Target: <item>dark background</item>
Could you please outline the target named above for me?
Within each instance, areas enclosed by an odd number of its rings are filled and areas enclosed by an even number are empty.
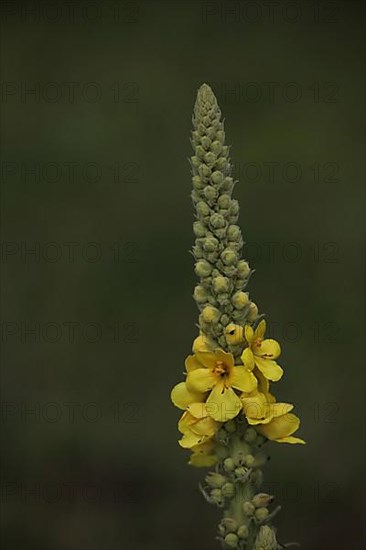
[[[214,539],[219,513],[203,501],[197,487],[205,472],[186,465],[187,455],[177,444],[177,410],[169,403],[170,388],[182,378],[183,363],[196,333],[197,312],[193,301],[192,214],[189,167],[191,118],[197,88],[205,81],[212,84],[226,120],[227,137],[239,182],[234,192],[241,205],[240,221],[247,244],[245,255],[256,272],[250,282],[250,295],[267,315],[271,334],[282,342],[285,376],[275,389],[278,399],[293,402],[303,421],[299,434],[307,440],[306,447],[270,444],[271,461],[265,469],[266,486],[284,507],[276,521],[280,542],[299,541],[304,550],[359,550],[363,548],[364,392],[363,327],[364,174],[360,161],[364,148],[364,2],[184,2],[4,2],[2,8],[2,386],[2,478],[1,493],[4,548],[34,550],[214,550],[220,544]]]

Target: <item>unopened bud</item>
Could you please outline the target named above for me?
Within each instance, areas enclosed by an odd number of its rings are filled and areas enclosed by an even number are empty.
[[[223,216],[217,213],[215,213],[211,215],[210,220],[210,224],[212,228],[216,229],[220,229],[225,227],[226,226],[226,222]]]
[[[256,430],[252,428],[248,428],[245,433],[244,436],[245,441],[249,443],[253,443],[256,439],[257,438],[257,434]]]
[[[244,525],[240,525],[237,531],[237,533],[238,537],[242,539],[246,539],[248,536],[248,528],[247,526],[243,524]]]
[[[267,525],[261,526],[253,547],[253,550],[276,550],[281,547],[277,542],[275,534],[273,528]]]
[[[247,318],[249,322],[251,322],[255,320],[257,318],[258,314],[258,308],[254,302],[252,302],[249,307],[248,317]]]
[[[216,488],[212,490],[210,494],[212,501],[216,504],[220,506],[223,502],[223,498],[221,490],[217,488]]]
[[[255,516],[258,521],[262,521],[268,517],[269,513],[268,509],[264,507],[259,507],[261,508],[257,508],[255,512]]]
[[[240,260],[237,265],[237,271],[238,277],[243,278],[247,278],[250,273],[250,268],[248,263],[244,260]]]
[[[192,177],[192,181],[194,189],[198,190],[202,190],[204,186],[204,185],[200,176],[196,175]]]
[[[249,300],[247,293],[245,293],[241,291],[237,291],[232,297],[232,302],[235,307],[240,310],[241,310],[248,304]]]
[[[196,205],[197,214],[202,217],[206,217],[210,215],[210,209],[208,205],[203,201],[199,201]]]
[[[238,225],[230,225],[228,228],[227,233],[227,237],[229,241],[233,241],[236,242],[240,241],[241,235],[241,231]]]
[[[252,467],[255,461],[255,459],[253,455],[249,454],[247,455],[246,456],[244,462],[247,467]]]
[[[193,225],[193,229],[194,233],[197,237],[205,237],[206,233],[207,233],[207,229],[204,224],[203,224],[199,221],[195,221]]]
[[[228,176],[226,178],[225,176],[222,186],[222,190],[231,192],[233,188],[234,182],[232,177]],[[221,164],[227,165],[227,161],[224,159],[218,159],[222,161]]]
[[[222,519],[220,523],[225,529],[226,533],[235,532],[237,529],[238,525],[236,520],[232,518],[228,517],[226,517]]]
[[[237,253],[234,251],[227,248],[222,252],[221,257],[221,258],[224,264],[228,266],[232,266],[236,263],[237,259]]]
[[[239,541],[238,536],[234,533],[231,533],[227,534],[224,540],[226,548],[233,549],[237,548],[238,542]]]
[[[220,209],[227,209],[230,207],[231,201],[231,200],[229,196],[225,194],[222,194],[218,199],[217,203]]]
[[[211,143],[211,139],[207,136],[203,136],[201,140],[202,147],[207,151],[209,150]]]
[[[235,464],[234,460],[230,457],[229,457],[224,460],[224,469],[228,472],[230,472],[234,470],[235,468]]]
[[[216,472],[210,472],[205,478],[207,484],[214,488],[220,488],[224,485],[227,480],[228,479],[224,476]]]
[[[206,306],[202,311],[202,318],[204,322],[209,323],[218,323],[220,318],[220,311],[216,308],[212,306]]]
[[[213,252],[218,248],[219,242],[216,238],[212,236],[213,237],[207,237],[207,238],[203,240],[203,248],[207,253]]]
[[[231,421],[226,422],[224,426],[227,432],[232,433],[234,433],[236,430],[236,425],[234,420],[229,420]]]
[[[222,488],[222,493],[224,497],[231,498],[233,497],[235,493],[235,489],[234,484],[233,484],[229,482],[227,483],[225,483]]]
[[[238,201],[234,199],[234,200],[231,201],[230,208],[230,214],[233,215],[237,215],[239,212],[239,205]]]
[[[204,188],[203,193],[206,199],[211,202],[215,201],[216,197],[217,199],[218,192],[216,188],[210,185],[209,185]]]
[[[253,516],[253,515],[255,511],[255,507],[251,502],[247,501],[243,503],[242,508],[245,515],[249,517]]]
[[[213,165],[215,162],[217,157],[214,153],[210,151],[211,152],[207,152],[204,156],[204,160],[207,165]]]
[[[274,499],[274,497],[273,496],[266,493],[258,493],[253,497],[252,501],[255,507],[259,508],[268,506]]]
[[[214,171],[212,174],[211,178],[213,183],[217,185],[219,185],[223,183],[224,179],[224,175],[219,171]]]
[[[207,302],[209,295],[205,288],[203,286],[199,285],[197,285],[194,290],[194,292],[193,296],[196,302],[199,303],[203,303]]]
[[[198,277],[208,277],[212,271],[212,267],[210,263],[205,260],[200,260],[196,263],[195,267],[195,271]]]
[[[217,140],[211,143],[210,150],[217,156],[220,154],[223,148],[222,144],[218,141]]]
[[[198,171],[199,175],[203,178],[207,178],[210,176],[211,172],[210,168],[205,164],[200,164],[198,167]]]
[[[223,293],[227,293],[229,290],[229,279],[223,276],[219,276],[212,279],[214,292],[218,294]]]
[[[216,161],[215,166],[215,168],[223,171],[228,169],[230,165],[229,164],[226,158],[222,157],[221,157]]]

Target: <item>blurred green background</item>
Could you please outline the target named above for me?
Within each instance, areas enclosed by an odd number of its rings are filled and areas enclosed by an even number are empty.
[[[188,252],[193,241],[189,167],[191,118],[197,88],[204,82],[212,83],[222,110],[238,183],[234,192],[241,205],[240,221],[247,244],[245,256],[256,271],[248,286],[252,297],[267,316],[272,335],[282,341],[285,376],[275,389],[279,399],[295,403],[303,422],[299,434],[307,440],[306,447],[270,444],[271,461],[265,469],[266,484],[283,508],[276,522],[280,542],[299,541],[304,550],[359,550],[363,548],[364,396],[364,265],[364,173],[359,161],[364,149],[364,2],[218,2],[214,1],[60,2],[4,2],[2,8],[2,445],[2,538],[6,550],[214,550],[219,544],[214,538],[219,512],[204,502],[197,487],[205,472],[186,465],[187,454],[178,446],[176,424],[179,413],[169,402],[170,388],[182,378],[183,363],[196,333],[197,312],[191,296],[195,281],[192,258]]]

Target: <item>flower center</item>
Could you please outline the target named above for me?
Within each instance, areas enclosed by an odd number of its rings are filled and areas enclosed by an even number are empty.
[[[213,369],[213,373],[222,376],[220,377],[225,377],[225,376],[227,373],[227,369],[223,362],[219,361],[217,361]]]

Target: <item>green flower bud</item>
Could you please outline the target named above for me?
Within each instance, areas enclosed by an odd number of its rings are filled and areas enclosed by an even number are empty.
[[[209,126],[206,131],[207,136],[211,139],[213,139],[215,137],[216,131],[215,127],[213,126]]]
[[[229,482],[227,483],[225,483],[222,488],[222,493],[224,497],[231,498],[234,496],[235,492],[235,485]]]
[[[249,517],[253,516],[253,515],[255,511],[255,507],[251,502],[247,501],[243,503],[242,508],[245,515]]]
[[[194,290],[194,292],[193,296],[196,302],[201,304],[207,302],[209,295],[206,289],[201,285],[197,285]]]
[[[225,222],[225,227],[223,228],[214,229],[214,233],[217,238],[220,239],[224,239],[226,235],[226,224]]]
[[[192,140],[197,143],[199,143],[201,139],[199,133],[195,130],[193,131],[192,132]]]
[[[252,550],[278,550],[281,546],[277,542],[275,534],[273,528],[267,525],[265,525],[260,527],[255,543]]]
[[[226,422],[224,426],[227,432],[232,433],[234,433],[236,430],[236,424],[234,420],[229,420],[231,421]]]
[[[209,151],[210,152],[205,153],[204,157],[204,161],[208,164],[206,165],[213,165],[215,162],[217,157],[216,156],[213,152]]]
[[[230,298],[228,293],[221,293],[216,296],[216,299],[219,305],[220,304],[222,306],[228,306],[230,303]]]
[[[232,201],[231,199],[230,210],[230,214],[233,215],[237,215],[239,212],[239,204],[237,200],[233,199]]]
[[[245,433],[244,438],[246,442],[250,443],[254,443],[257,437],[257,433],[255,429],[251,428],[248,428]]]
[[[198,190],[202,190],[204,186],[204,185],[200,177],[201,176],[196,175],[192,177],[192,181],[194,189]]]
[[[214,488],[220,488],[226,483],[227,479],[226,477],[216,472],[210,472],[205,478],[207,484]]]
[[[201,161],[197,156],[193,156],[190,158],[192,166],[196,168],[197,168],[201,165]]]
[[[229,241],[240,242],[241,238],[241,231],[238,225],[230,225],[228,228],[227,233],[227,237]],[[225,196],[227,195],[223,195],[221,196]]]
[[[191,197],[194,204],[198,203],[201,199],[201,197],[199,193],[195,190],[194,189],[191,193]]]
[[[226,548],[233,549],[237,548],[238,543],[239,541],[238,536],[234,533],[230,533],[228,534],[227,534],[224,540],[226,547]]]
[[[253,497],[252,502],[256,508],[265,507],[266,507],[274,500],[273,496],[266,493],[258,493]]]
[[[228,209],[230,206],[231,201],[230,197],[226,194],[223,194],[222,196],[221,194],[217,201],[217,204],[220,209]]]
[[[226,158],[222,157],[221,157],[219,158],[218,158],[215,164],[215,169],[223,171],[228,169],[230,166]]]
[[[248,528],[246,525],[242,524],[243,525],[240,525],[237,531],[237,536],[241,539],[245,539],[247,538],[249,533]]]
[[[224,175],[219,171],[214,171],[212,174],[211,179],[213,183],[217,185],[221,185],[223,183],[224,179]]]
[[[192,251],[194,256],[196,259],[200,259],[204,256],[202,247],[198,245],[196,245],[192,247]]]
[[[253,322],[257,318],[258,314],[258,308],[254,302],[252,302],[249,307],[248,317],[247,317],[249,322]]]
[[[219,240],[214,237],[207,237],[203,242],[203,249],[207,252],[213,252],[217,249],[219,245]]]
[[[222,148],[222,155],[226,156],[227,157],[228,157],[230,149],[230,147],[226,145],[225,144]]]
[[[218,323],[218,322],[220,318],[220,311],[214,307],[210,306],[205,306],[202,312],[202,318],[205,323]]]
[[[211,143],[210,150],[217,156],[220,154],[223,148],[223,146],[220,142],[220,141],[217,140]]]
[[[235,467],[235,463],[233,459],[230,457],[229,457],[224,460],[224,468],[227,472],[231,472],[234,471]]]
[[[233,266],[237,261],[237,253],[231,250],[226,248],[221,254],[221,256],[220,256],[224,264],[228,266]]]
[[[269,514],[269,513],[268,509],[264,507],[259,507],[261,508],[257,508],[255,512],[255,517],[258,521],[262,521],[266,519]]]
[[[216,134],[216,136],[217,140],[218,140],[222,143],[224,143],[225,139],[225,134],[224,130],[218,130]]]
[[[216,200],[218,193],[217,189],[214,187],[210,185],[208,185],[204,188],[203,193],[204,195],[207,200],[213,202]]]
[[[204,116],[202,120],[204,125],[207,127],[209,127],[211,123],[211,121],[210,117],[206,115],[207,116]]]
[[[199,221],[195,221],[193,225],[193,229],[194,233],[197,237],[205,237],[207,230],[204,224],[203,224]]]
[[[213,502],[219,506],[222,506],[224,500],[222,494],[221,490],[217,488],[216,488],[211,491],[210,496]]]
[[[235,469],[235,473],[236,477],[240,480],[245,480],[247,477],[247,469],[243,467],[238,467],[236,468]]]
[[[211,143],[211,139],[207,136],[203,136],[201,140],[202,147],[207,151],[209,150]]]
[[[230,283],[228,278],[223,276],[220,276],[213,278],[213,282],[212,280],[214,292],[218,294],[223,293],[227,293],[229,290]]]
[[[234,532],[237,530],[238,526],[237,522],[235,519],[228,517],[226,517],[222,519],[220,523],[225,529],[226,533],[229,533]]]
[[[237,265],[237,273],[238,277],[243,278],[245,278],[249,276],[250,272],[250,268],[248,263],[244,260],[240,260]]]
[[[212,271],[212,267],[210,263],[205,260],[200,260],[196,263],[195,267],[195,271],[198,277],[208,277]]]
[[[199,123],[198,127],[198,131],[201,136],[206,134],[206,127],[201,123]]]
[[[200,145],[198,145],[195,150],[196,154],[196,156],[200,158],[201,159],[203,159],[206,152],[202,146]]]
[[[231,192],[233,188],[234,184],[234,181],[232,177],[228,176],[226,178],[225,176],[222,186],[222,191],[226,191]],[[226,164],[227,161],[226,160],[222,159],[219,160],[224,160],[225,164]]]
[[[196,204],[196,210],[198,215],[202,217],[206,217],[209,216],[211,211],[209,207],[205,202],[201,201]]]
[[[253,466],[255,459],[253,455],[249,454],[247,456],[246,454],[245,460],[244,462],[246,466],[250,468],[251,467]]]
[[[234,306],[235,307],[240,310],[244,308],[248,303],[249,299],[247,294],[241,291],[237,291],[232,297],[232,302]]]
[[[211,215],[210,220],[210,224],[212,228],[217,229],[223,228],[226,226],[226,222],[223,216],[217,213],[215,213]]]
[[[224,267],[223,265],[223,271],[227,277],[228,276],[230,278],[234,276],[236,272],[236,267],[233,265],[229,266],[225,265]]]
[[[224,314],[223,314],[220,319],[221,324],[225,327],[229,324],[230,319],[228,315]]]
[[[210,176],[211,172],[210,168],[206,165],[201,163],[200,164],[198,167],[198,174],[203,178],[207,178]]]

